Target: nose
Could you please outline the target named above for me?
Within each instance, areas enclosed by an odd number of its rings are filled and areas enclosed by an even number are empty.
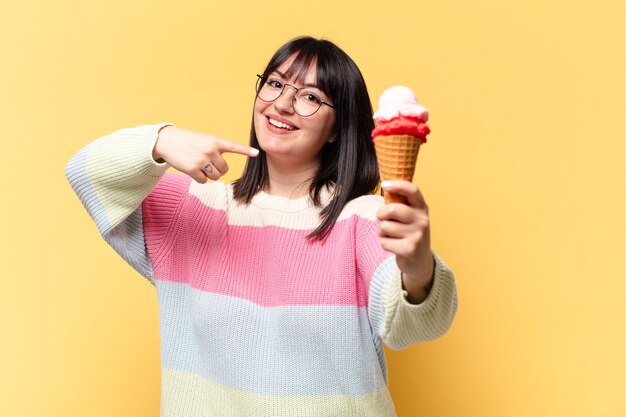
[[[280,111],[286,113],[294,113],[295,95],[297,91],[296,87],[292,86],[289,84],[285,84],[284,88],[281,94],[274,102],[275,107]]]

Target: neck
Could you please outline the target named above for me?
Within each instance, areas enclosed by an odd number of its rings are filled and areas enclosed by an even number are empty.
[[[293,199],[308,195],[309,187],[319,167],[318,163],[306,165],[290,165],[277,161],[268,155],[267,162],[269,181],[268,189],[264,190],[269,194]]]

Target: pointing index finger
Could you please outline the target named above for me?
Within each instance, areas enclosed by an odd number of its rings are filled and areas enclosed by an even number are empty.
[[[221,153],[227,152],[232,153],[236,153],[252,157],[258,156],[259,150],[246,145],[241,144],[236,142],[224,139],[222,139],[218,142],[218,146]]]

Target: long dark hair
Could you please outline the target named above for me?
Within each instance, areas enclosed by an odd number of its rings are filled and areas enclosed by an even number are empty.
[[[321,206],[320,193],[324,186],[334,191],[330,200],[320,213],[320,224],[307,238],[324,239],[329,233],[346,203],[357,197],[373,193],[378,185],[379,177],[374,147],[371,138],[371,132],[374,127],[370,99],[362,74],[352,59],[341,49],[332,42],[308,37],[299,37],[290,41],[277,50],[265,69],[259,86],[263,85],[270,74],[291,57],[296,56],[286,74],[287,77],[295,77],[296,81],[302,81],[312,63],[316,65],[317,77],[316,84],[332,101],[336,109],[336,115],[333,130],[333,137],[337,140],[325,144],[320,153],[320,167],[313,178],[309,188],[309,195],[312,201],[317,207]],[[234,199],[240,202],[250,203],[255,194],[269,185],[269,178],[265,154],[259,146],[255,131],[253,118],[250,139],[250,146],[260,149],[260,155],[247,161],[243,174],[234,184]]]

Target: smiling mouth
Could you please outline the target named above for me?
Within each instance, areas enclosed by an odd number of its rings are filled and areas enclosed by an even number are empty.
[[[272,117],[266,116],[269,124],[273,126],[278,128],[283,129],[290,131],[296,130],[296,127],[290,125],[280,121],[270,118]]]

